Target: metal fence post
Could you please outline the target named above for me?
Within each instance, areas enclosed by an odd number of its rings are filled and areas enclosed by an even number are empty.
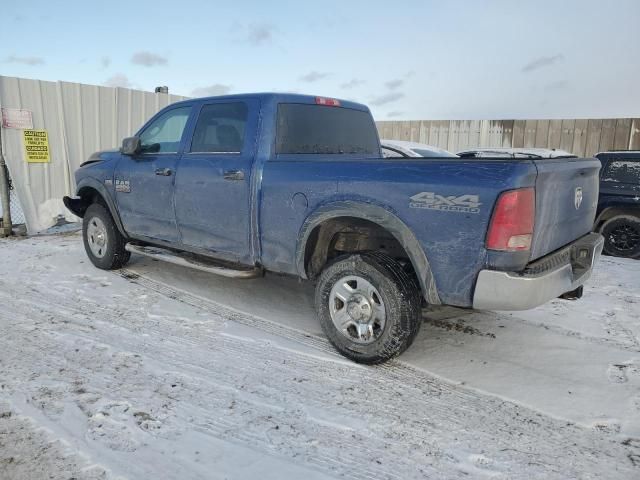
[[[2,227],[0,230],[0,236],[8,236],[12,234],[11,206],[10,202],[9,183],[8,171],[6,165],[3,154],[2,143],[2,128],[0,124],[0,203],[2,207],[3,218]]]

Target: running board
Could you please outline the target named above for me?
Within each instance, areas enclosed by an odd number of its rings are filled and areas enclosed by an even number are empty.
[[[200,257],[195,257],[188,253],[182,253],[158,247],[136,245],[129,243],[125,246],[126,251],[146,256],[161,261],[229,278],[247,279],[251,278],[255,278],[263,275],[263,270],[259,268],[235,269],[226,267],[207,260]]]

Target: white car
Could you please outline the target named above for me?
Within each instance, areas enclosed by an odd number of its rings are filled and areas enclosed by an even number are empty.
[[[464,158],[489,158],[493,157],[528,158],[534,158],[538,159],[545,158],[575,158],[576,156],[566,151],[557,149],[537,148],[476,148],[458,152],[457,155]]]
[[[451,157],[456,158],[458,156],[446,150],[430,145],[420,143],[405,141],[383,139],[380,140],[381,144],[382,154],[384,158],[395,158],[418,157]]]

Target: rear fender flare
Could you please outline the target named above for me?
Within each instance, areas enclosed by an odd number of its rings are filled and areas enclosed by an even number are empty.
[[[417,275],[424,298],[429,304],[436,305],[441,304],[436,285],[428,260],[419,242],[408,226],[393,213],[378,205],[357,201],[339,201],[321,206],[307,217],[299,233],[296,252],[296,268],[299,276],[306,279],[307,273],[305,267],[305,252],[309,238],[315,228],[328,220],[340,217],[354,217],[373,222],[385,229],[395,237],[407,253]]]

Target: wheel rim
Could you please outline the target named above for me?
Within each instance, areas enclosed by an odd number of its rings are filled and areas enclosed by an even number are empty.
[[[345,276],[336,282],[330,293],[329,302],[330,315],[336,329],[344,336],[355,343],[368,344],[373,342],[379,338],[384,329],[386,318],[386,310],[381,296],[375,287],[367,280],[358,276]]]
[[[632,225],[627,224],[623,224],[612,229],[609,233],[608,238],[609,242],[613,249],[620,253],[629,253],[635,251],[640,245],[640,231]]]
[[[87,229],[87,238],[88,244],[93,255],[98,258],[102,258],[106,254],[107,244],[107,231],[104,223],[99,217],[92,217],[89,221]]]

